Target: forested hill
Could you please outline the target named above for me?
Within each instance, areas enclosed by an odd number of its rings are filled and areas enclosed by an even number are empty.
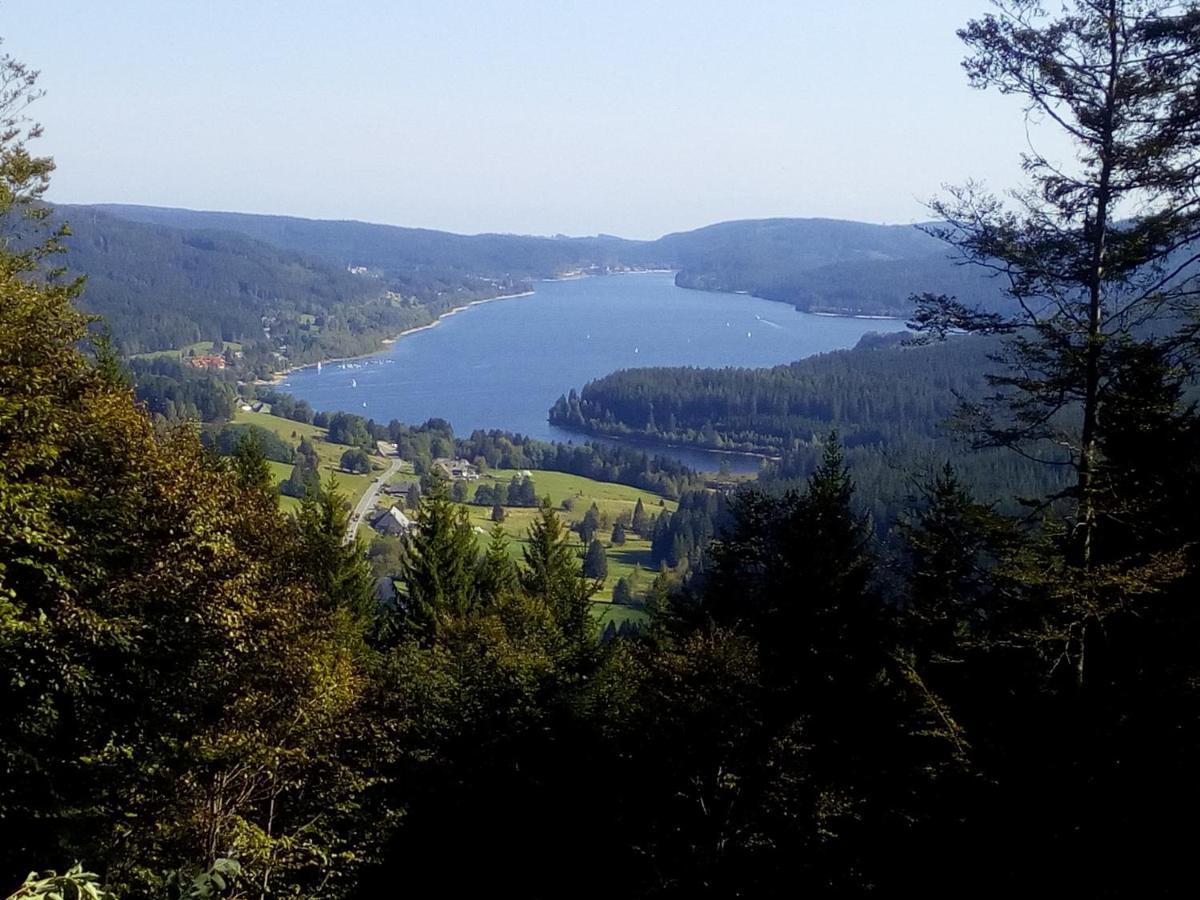
[[[910,295],[926,291],[953,294],[967,302],[991,305],[998,296],[995,286],[980,270],[958,266],[948,255],[946,245],[914,226],[886,226],[826,219],[771,219],[724,223],[663,238],[659,240],[679,269],[675,282],[683,287],[716,291],[744,292],[767,299],[788,302],[805,311],[856,314],[905,316],[911,309]]]
[[[918,434],[926,438],[938,434],[939,424],[955,409],[955,395],[976,396],[983,392],[988,341],[964,338],[928,346],[887,346],[875,350],[869,335],[861,349],[833,352],[766,369],[671,367],[624,369],[587,383],[580,392],[561,397],[550,411],[550,421],[557,426],[608,436],[636,435],[709,448],[776,454],[789,450],[798,442],[812,442],[836,426],[847,448],[865,445],[886,446]]]
[[[135,222],[89,207],[59,206],[55,214],[71,226],[64,263],[72,273],[88,276],[82,304],[86,311],[104,316],[122,349],[131,355],[217,339],[246,345],[248,356],[269,370],[283,361],[294,364],[334,356],[363,353],[377,348],[379,340],[428,321],[446,308],[512,288],[506,283],[427,273],[405,279],[387,279],[367,273],[357,275],[318,257],[229,231],[179,228]]]
[[[913,497],[915,473],[928,472],[950,460],[983,499],[1013,506],[1013,497],[1046,496],[1063,487],[1062,472],[1011,453],[975,452],[949,428],[960,398],[980,398],[987,389],[988,354],[997,349],[991,339],[966,337],[924,346],[901,345],[894,336],[867,335],[855,349],[824,354],[782,366],[760,369],[644,368],[617,371],[559,399],[549,413],[551,423],[584,433],[614,437],[632,437],[714,449],[759,452],[776,458],[758,477],[762,486],[802,484],[820,462],[822,447],[832,431],[837,431],[860,491],[863,509],[870,512],[880,533],[888,531]]]
[[[486,276],[551,277],[569,272],[597,267],[670,265],[670,259],[656,257],[653,243],[606,236],[573,238],[498,234],[461,235],[442,231],[350,221],[318,220],[281,216],[202,211],[116,204],[94,207],[129,220],[170,227],[216,229],[243,234],[288,249],[304,253],[342,267],[352,266],[376,269],[386,276],[406,275],[415,271]]]
[[[236,232],[345,267],[362,266],[388,277],[403,278],[422,273],[448,279],[467,276],[511,279],[553,277],[567,272],[666,267],[678,269],[677,283],[682,287],[745,293],[790,303],[806,310],[858,314],[906,315],[911,309],[910,295],[925,291],[955,294],[968,301],[989,303],[997,295],[993,285],[980,273],[953,265],[943,244],[912,225],[890,226],[826,219],[780,218],[724,222],[646,242],[607,236],[569,238],[494,234],[465,235],[352,221],[335,221],[138,206],[110,205],[94,207],[130,220],[171,227],[217,229]]]

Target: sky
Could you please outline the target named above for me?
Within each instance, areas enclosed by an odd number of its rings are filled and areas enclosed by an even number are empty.
[[[1020,183],[1019,156],[1030,140],[1019,100],[969,88],[960,65],[964,50],[954,30],[988,10],[987,0],[603,0],[507,0],[348,0],[344,2],[189,0],[0,0],[2,50],[40,71],[45,95],[30,112],[46,129],[37,151],[54,156],[58,166],[48,198],[58,202],[115,202],[371,221],[468,233],[613,234],[642,239],[731,219],[794,215],[904,224],[929,218],[924,204],[945,186],[976,178],[1001,191]]]

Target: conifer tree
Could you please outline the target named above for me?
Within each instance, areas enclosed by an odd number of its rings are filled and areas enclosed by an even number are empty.
[[[578,560],[570,545],[567,533],[547,497],[541,505],[538,517],[530,527],[520,579],[523,588],[529,597],[544,604],[551,612],[564,636],[571,642],[582,643],[592,640],[591,627],[590,598],[592,590],[582,576]]]
[[[422,498],[417,511],[401,574],[405,589],[402,605],[407,628],[424,641],[433,641],[447,618],[464,616],[475,608],[477,597],[475,580],[476,556],[474,537],[466,509],[450,500],[444,479],[435,479],[430,489]]]
[[[583,572],[584,576],[602,583],[607,577],[607,559],[603,545],[599,540],[593,539],[589,544],[583,562]]]
[[[509,553],[509,540],[501,523],[497,520],[492,527],[488,546],[481,559],[478,580],[478,589],[481,602],[485,604],[494,604],[500,599],[516,590],[518,586],[516,567]]]
[[[647,525],[647,517],[641,497],[639,497],[636,502],[632,516],[631,523],[632,530],[641,537],[645,537]]]

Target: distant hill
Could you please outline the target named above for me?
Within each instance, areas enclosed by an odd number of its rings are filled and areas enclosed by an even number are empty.
[[[301,252],[341,267],[358,266],[380,270],[386,276],[402,275],[415,270],[492,277],[547,277],[596,266],[629,264],[641,265],[641,260],[651,260],[650,242],[625,240],[609,236],[576,238],[495,234],[461,235],[447,232],[341,220],[315,220],[291,217],[200,211],[129,205],[101,205],[93,208],[133,221],[176,228],[213,229],[243,234],[279,247]]]
[[[437,313],[476,297],[493,295],[503,287],[491,282],[425,277],[395,283],[367,274],[355,274],[319,258],[229,231],[176,228],[136,222],[89,207],[57,207],[57,215],[71,223],[65,263],[70,273],[88,276],[81,306],[104,317],[125,353],[134,354],[179,347],[217,338],[242,344],[251,363],[262,372],[278,368],[281,362],[296,364],[334,356],[369,352],[385,337],[432,320]]]
[[[634,268],[675,268],[680,287],[751,294],[812,311],[903,316],[910,311],[909,295],[923,291],[948,292],[972,302],[994,303],[996,286],[975,270],[954,265],[942,244],[913,226],[885,226],[825,219],[769,219],[726,222],[645,242],[614,237],[544,237],[503,234],[466,235],[369,223],[119,205],[57,207],[74,229],[68,262],[72,270],[90,276],[84,305],[107,318],[124,347],[132,353],[182,346],[218,336],[286,357],[292,363],[373,350],[381,339],[469,301],[522,289],[533,279]]]
[[[462,235],[432,230],[365,223],[107,204],[97,208],[131,220],[180,228],[205,228],[236,232],[342,266],[365,266],[393,278],[421,271],[446,277],[545,278],[573,271],[660,267],[678,269],[677,283],[684,288],[745,293],[789,303],[805,310],[858,314],[905,315],[911,307],[908,297],[921,291],[948,292],[972,302],[994,303],[996,287],[982,272],[954,265],[944,244],[912,225],[888,226],[829,219],[776,218],[725,222],[644,242],[613,237],[544,237],[503,234]]]

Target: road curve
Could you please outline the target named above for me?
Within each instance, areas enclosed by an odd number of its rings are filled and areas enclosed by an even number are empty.
[[[389,459],[389,467],[372,482],[352,512],[345,538],[345,543],[349,543],[354,540],[359,526],[368,512],[373,508],[379,493],[390,477],[400,470],[401,460],[394,457]]]

